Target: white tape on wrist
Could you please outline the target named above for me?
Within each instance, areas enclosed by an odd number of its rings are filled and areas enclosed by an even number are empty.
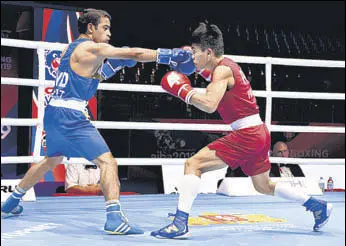
[[[191,104],[191,102],[190,102],[193,95],[197,93],[197,91],[193,89],[193,90],[190,91],[187,95],[185,101],[187,104]]]

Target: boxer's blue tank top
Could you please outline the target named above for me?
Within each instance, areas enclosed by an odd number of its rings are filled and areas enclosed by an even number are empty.
[[[70,61],[71,55],[76,47],[83,42],[90,40],[85,38],[83,39],[78,39],[71,43],[69,45],[63,57],[61,58],[53,92],[52,93],[52,98],[67,100],[69,99],[79,101],[87,101],[91,99],[96,92],[99,83],[99,79],[90,78],[86,78],[79,75],[75,73],[72,69],[70,65]]]
[[[110,151],[103,138],[94,126],[86,116],[83,111],[73,109],[66,107],[48,105],[45,109],[44,122],[44,126],[46,133],[47,155],[49,157],[57,156],[76,157],[83,157],[90,161],[105,153]],[[89,39],[79,39],[69,45],[63,57],[61,58],[54,89],[51,98],[69,101],[87,101],[91,99],[96,92],[99,80],[91,78],[86,78],[78,75],[70,68],[70,58],[73,51],[79,44]]]

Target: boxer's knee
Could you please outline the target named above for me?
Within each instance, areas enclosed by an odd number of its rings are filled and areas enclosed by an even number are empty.
[[[270,184],[270,182],[264,182],[262,183],[254,183],[254,188],[255,188],[257,192],[264,194],[271,195],[274,193],[275,186]]]
[[[191,157],[185,161],[185,174],[196,174],[198,176],[202,175],[201,174],[201,163],[197,158]]]
[[[92,162],[96,164],[101,170],[105,168],[112,167],[117,167],[118,164],[116,160],[112,155],[110,152],[108,152],[103,154],[94,160]]]
[[[100,169],[109,167],[116,168],[118,165],[117,161],[113,158],[112,159],[110,158],[106,158],[108,159],[104,159],[98,162],[98,164],[100,168]]]
[[[101,158],[96,162],[95,162],[100,169],[100,177],[101,185],[107,183],[112,183],[115,181],[120,188],[120,182],[118,174],[118,164],[116,160],[112,157],[109,158]]]
[[[46,168],[46,169],[50,170],[55,168],[55,167],[63,162],[63,157],[48,157],[50,158],[45,158],[38,164],[45,166]]]

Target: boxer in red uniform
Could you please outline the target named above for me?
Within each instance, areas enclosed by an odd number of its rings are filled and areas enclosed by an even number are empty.
[[[299,191],[295,190],[288,184],[282,182],[274,183],[269,179],[270,164],[268,154],[270,147],[270,132],[259,116],[259,108],[249,82],[238,64],[232,60],[223,56],[224,52],[224,45],[221,30],[215,25],[201,23],[197,29],[192,33],[192,50],[194,63],[198,72],[207,80],[211,81],[206,90],[206,94],[200,93],[193,89],[187,76],[175,71],[169,72],[161,79],[161,85],[167,92],[208,113],[212,113],[217,110],[226,124],[230,124],[232,131],[227,135],[211,143],[186,161],[184,174],[179,191],[179,200],[176,214],[172,223],[157,231],[153,231],[151,235],[158,238],[180,239],[189,237],[188,219],[192,204],[198,193],[201,174],[205,172],[222,168],[228,165],[233,169],[240,166],[244,173],[251,177],[254,186],[257,191],[264,194],[277,196],[297,202],[313,212],[315,220],[314,230],[319,230],[327,221],[332,210],[332,204],[308,196]]]

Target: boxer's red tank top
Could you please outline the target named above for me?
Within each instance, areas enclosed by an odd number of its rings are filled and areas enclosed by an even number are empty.
[[[226,57],[219,62],[215,68],[218,66],[226,66],[230,67],[233,73],[234,81],[235,81],[234,85],[231,89],[227,89],[224,95],[219,104],[217,109],[224,122],[228,124],[245,117],[259,113],[259,108],[257,104],[255,96],[253,94],[252,89],[250,83],[246,78],[239,65],[232,60]],[[217,81],[210,83],[217,83]],[[211,81],[213,81],[212,78],[211,76]]]

